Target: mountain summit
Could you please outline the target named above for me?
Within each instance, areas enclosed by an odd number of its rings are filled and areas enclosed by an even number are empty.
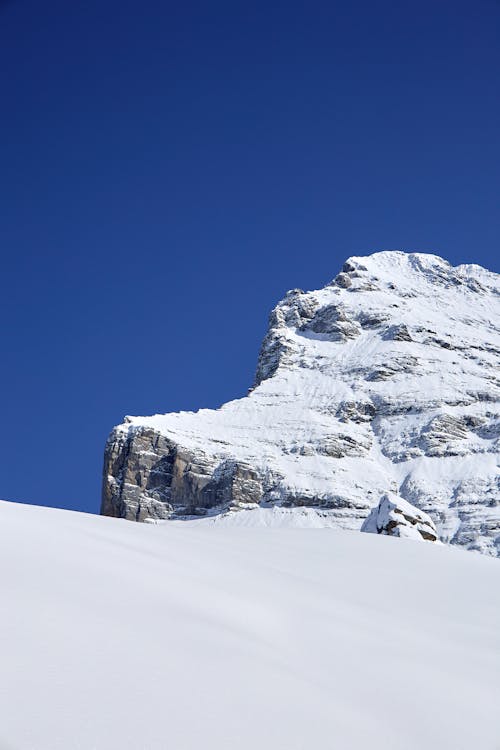
[[[282,519],[347,528],[398,534],[398,517],[428,540],[436,533],[440,540],[492,555],[500,555],[500,493],[498,463],[500,448],[500,327],[500,277],[476,265],[453,266],[436,255],[390,251],[349,259],[333,281],[318,291],[291,290],[272,312],[259,357],[254,387],[246,397],[224,404],[220,409],[128,418],[112,431],[106,446],[101,513],[138,521],[203,516],[224,522],[240,519]],[[375,519],[390,506],[392,521],[377,526]]]

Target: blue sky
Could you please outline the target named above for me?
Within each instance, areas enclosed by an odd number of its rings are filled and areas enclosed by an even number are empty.
[[[14,0],[0,2],[1,156],[0,244],[2,273],[0,498],[93,511],[98,510],[103,447],[108,431],[125,416],[213,406],[244,394],[251,381],[269,310],[289,287],[316,288],[331,280],[347,256],[385,249],[433,251],[453,262],[478,262],[499,272],[500,118],[500,3],[493,0],[469,2],[190,2],[91,0],[85,2]]]

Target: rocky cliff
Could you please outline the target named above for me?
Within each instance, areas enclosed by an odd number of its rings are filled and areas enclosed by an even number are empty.
[[[228,513],[260,507],[309,507],[328,524],[358,530],[377,505],[387,514],[408,503],[425,513],[417,523],[432,524],[441,540],[493,555],[500,554],[500,493],[498,463],[500,448],[500,277],[476,265],[451,266],[438,256],[416,253],[384,252],[348,260],[331,284],[318,291],[291,290],[272,312],[259,358],[255,384],[248,396],[214,410],[128,418],[109,435],[105,456],[102,513],[138,521]],[[390,498],[394,508],[384,507],[384,497]]]

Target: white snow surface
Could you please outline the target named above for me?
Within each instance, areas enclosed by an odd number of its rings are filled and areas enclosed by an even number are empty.
[[[2,614],[0,620],[0,750],[252,750],[450,750],[498,750],[500,744],[500,566],[497,560],[449,547],[326,528],[258,528],[199,523],[142,524],[51,509],[0,502],[0,562]]]
[[[385,492],[396,492],[431,515],[442,539],[496,556],[500,549],[499,467],[500,403],[499,368],[500,338],[500,277],[474,264],[454,267],[436,255],[387,251],[348,260],[342,275],[323,289],[307,293],[293,289],[274,310],[259,362],[260,383],[248,396],[222,405],[221,409],[128,418],[115,432],[116,437],[144,427],[152,428],[200,456],[208,456],[214,466],[229,457],[255,468],[274,488],[265,499],[270,501],[299,497],[302,504],[331,507],[335,526],[357,529]],[[325,312],[331,311],[328,333],[318,333],[318,319]],[[375,408],[375,419],[363,417],[363,408]],[[330,445],[340,445],[344,455],[333,456]],[[344,416],[351,405],[358,417]]]

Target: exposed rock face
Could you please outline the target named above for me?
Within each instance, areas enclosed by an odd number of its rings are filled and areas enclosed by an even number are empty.
[[[431,518],[425,513],[398,496],[386,493],[381,499],[377,507],[373,509],[361,527],[361,531],[400,537],[436,542],[438,538],[435,526]]]
[[[436,255],[385,252],[348,260],[335,280],[323,289],[311,292],[291,290],[272,312],[258,362],[255,385],[249,395],[217,410],[128,418],[112,431],[106,447],[102,513],[141,521],[225,512],[245,508],[275,506],[316,508],[331,524],[358,530],[370,513],[388,493],[392,503],[405,501],[431,517],[440,539],[493,555],[500,555],[500,491],[498,465],[500,446],[500,314],[500,277],[472,264],[454,268]]]
[[[101,514],[139,521],[168,518],[174,512],[181,515],[197,515],[213,508],[236,508],[241,504],[259,502],[262,496],[262,481],[260,476],[252,467],[230,458],[215,463],[202,453],[185,449],[150,428],[142,428],[125,433],[119,429],[113,433],[107,445]]]

